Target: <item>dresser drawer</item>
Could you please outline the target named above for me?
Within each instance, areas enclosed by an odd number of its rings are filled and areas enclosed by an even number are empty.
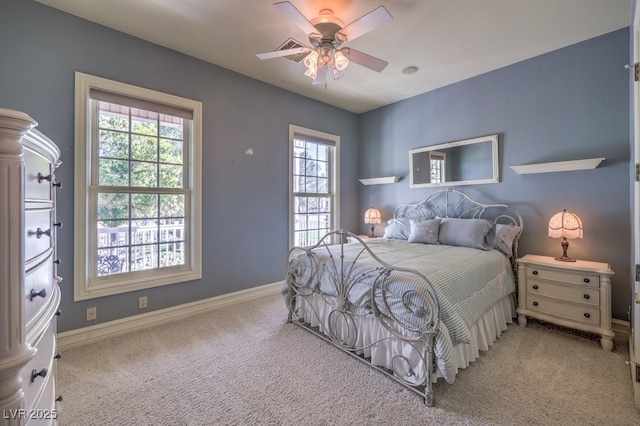
[[[24,293],[25,301],[25,320],[27,325],[27,329],[30,329],[33,321],[37,321],[40,312],[48,303],[53,292],[54,281],[53,268],[54,270],[53,257],[53,251],[50,256],[44,258],[42,262],[26,272],[25,277]],[[40,295],[32,296],[32,290]]]
[[[46,177],[52,174],[51,169],[51,165],[48,160],[27,148],[23,149],[24,170],[25,200],[52,200],[52,186],[50,181],[45,179],[38,179],[38,176]]]
[[[49,378],[53,373],[52,366],[55,353],[55,327],[52,321],[35,343],[37,351],[35,355],[25,367],[21,370],[22,386],[24,394],[25,408],[27,411],[33,408],[40,399],[44,387],[47,383]],[[40,374],[34,377],[34,372]]]
[[[57,410],[55,407],[55,378],[52,374],[48,379],[44,388],[41,396],[32,410],[28,412],[29,419],[24,426],[41,426],[58,424],[56,423],[57,416]]]
[[[527,280],[527,292],[533,295],[540,295],[556,299],[577,303],[599,307],[600,303],[600,289],[587,286],[569,286],[557,283],[531,278]]]
[[[593,325],[600,325],[600,310],[596,307],[586,306],[557,301],[543,297],[528,293],[526,298],[527,300],[527,308],[532,311],[535,311],[576,322]]]
[[[600,276],[596,274],[583,273],[579,271],[565,271],[557,269],[544,269],[546,268],[532,265],[527,265],[526,270],[526,276],[534,278],[548,280],[557,281],[569,284],[577,284],[595,287],[599,287],[600,283]]]
[[[28,262],[53,246],[54,230],[52,228],[52,209],[37,209],[35,210],[25,210],[25,262]]]

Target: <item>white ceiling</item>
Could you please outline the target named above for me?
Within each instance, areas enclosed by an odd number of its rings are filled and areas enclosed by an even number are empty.
[[[291,0],[292,4],[310,20],[317,17],[321,9],[329,8],[347,24],[383,4],[395,19],[346,45],[387,61],[389,65],[380,74],[352,63],[344,71],[345,77],[339,81],[329,80],[327,87],[310,84],[312,80],[303,75],[305,65],[282,58],[260,61],[255,53],[274,50],[290,37],[308,45],[308,37],[273,6],[273,0],[36,0],[47,5],[254,78],[356,113],[360,113],[404,99],[588,39],[629,26],[633,0]],[[402,74],[401,69],[417,65],[421,70],[411,75]]]

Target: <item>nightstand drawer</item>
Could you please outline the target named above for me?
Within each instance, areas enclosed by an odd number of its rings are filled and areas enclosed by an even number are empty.
[[[527,280],[527,287],[528,297],[534,297],[539,295],[571,302],[599,307],[600,303],[600,292],[598,288],[584,286],[569,286],[562,284],[532,278]]]
[[[594,307],[569,304],[565,302],[556,301],[542,297],[535,297],[537,295],[527,294],[527,308],[532,311],[535,311],[561,318],[577,322],[594,325],[600,325],[600,310]]]
[[[527,265],[526,270],[526,276],[534,278],[561,282],[569,284],[574,284],[585,285],[595,287],[599,287],[600,283],[600,278],[598,274],[581,273],[580,271],[565,271],[557,269],[553,270],[531,265]]]

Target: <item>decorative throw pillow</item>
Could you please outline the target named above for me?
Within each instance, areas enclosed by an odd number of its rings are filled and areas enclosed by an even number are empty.
[[[488,220],[482,219],[443,218],[440,225],[439,232],[439,238],[440,244],[476,248],[484,250],[490,250],[494,248],[496,233],[496,228],[495,223]]]
[[[496,236],[494,248],[499,250],[509,257],[512,257],[513,255],[512,249],[514,240],[522,228],[516,225],[496,224]]]
[[[419,219],[415,220],[411,220],[410,225],[411,231],[407,242],[430,244],[439,244],[438,238],[441,219]]]
[[[394,218],[389,220],[386,225],[384,233],[383,238],[388,239],[396,239],[407,240],[409,236],[410,232],[408,221],[404,221],[399,219]]]

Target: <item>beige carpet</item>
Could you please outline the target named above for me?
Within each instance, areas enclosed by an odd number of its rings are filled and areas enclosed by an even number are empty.
[[[600,348],[598,340],[557,328],[534,323],[525,328],[512,324],[495,345],[468,368],[460,372],[454,384],[438,383],[435,388],[435,407],[425,407],[420,397],[383,375],[296,326],[285,322],[286,310],[280,296],[270,296],[263,299],[221,309],[211,313],[65,351],[58,365],[58,387],[64,399],[59,405],[59,425],[423,425],[427,424],[504,425],[640,425],[640,415],[633,405],[627,345],[616,342],[613,352],[607,353]]]

